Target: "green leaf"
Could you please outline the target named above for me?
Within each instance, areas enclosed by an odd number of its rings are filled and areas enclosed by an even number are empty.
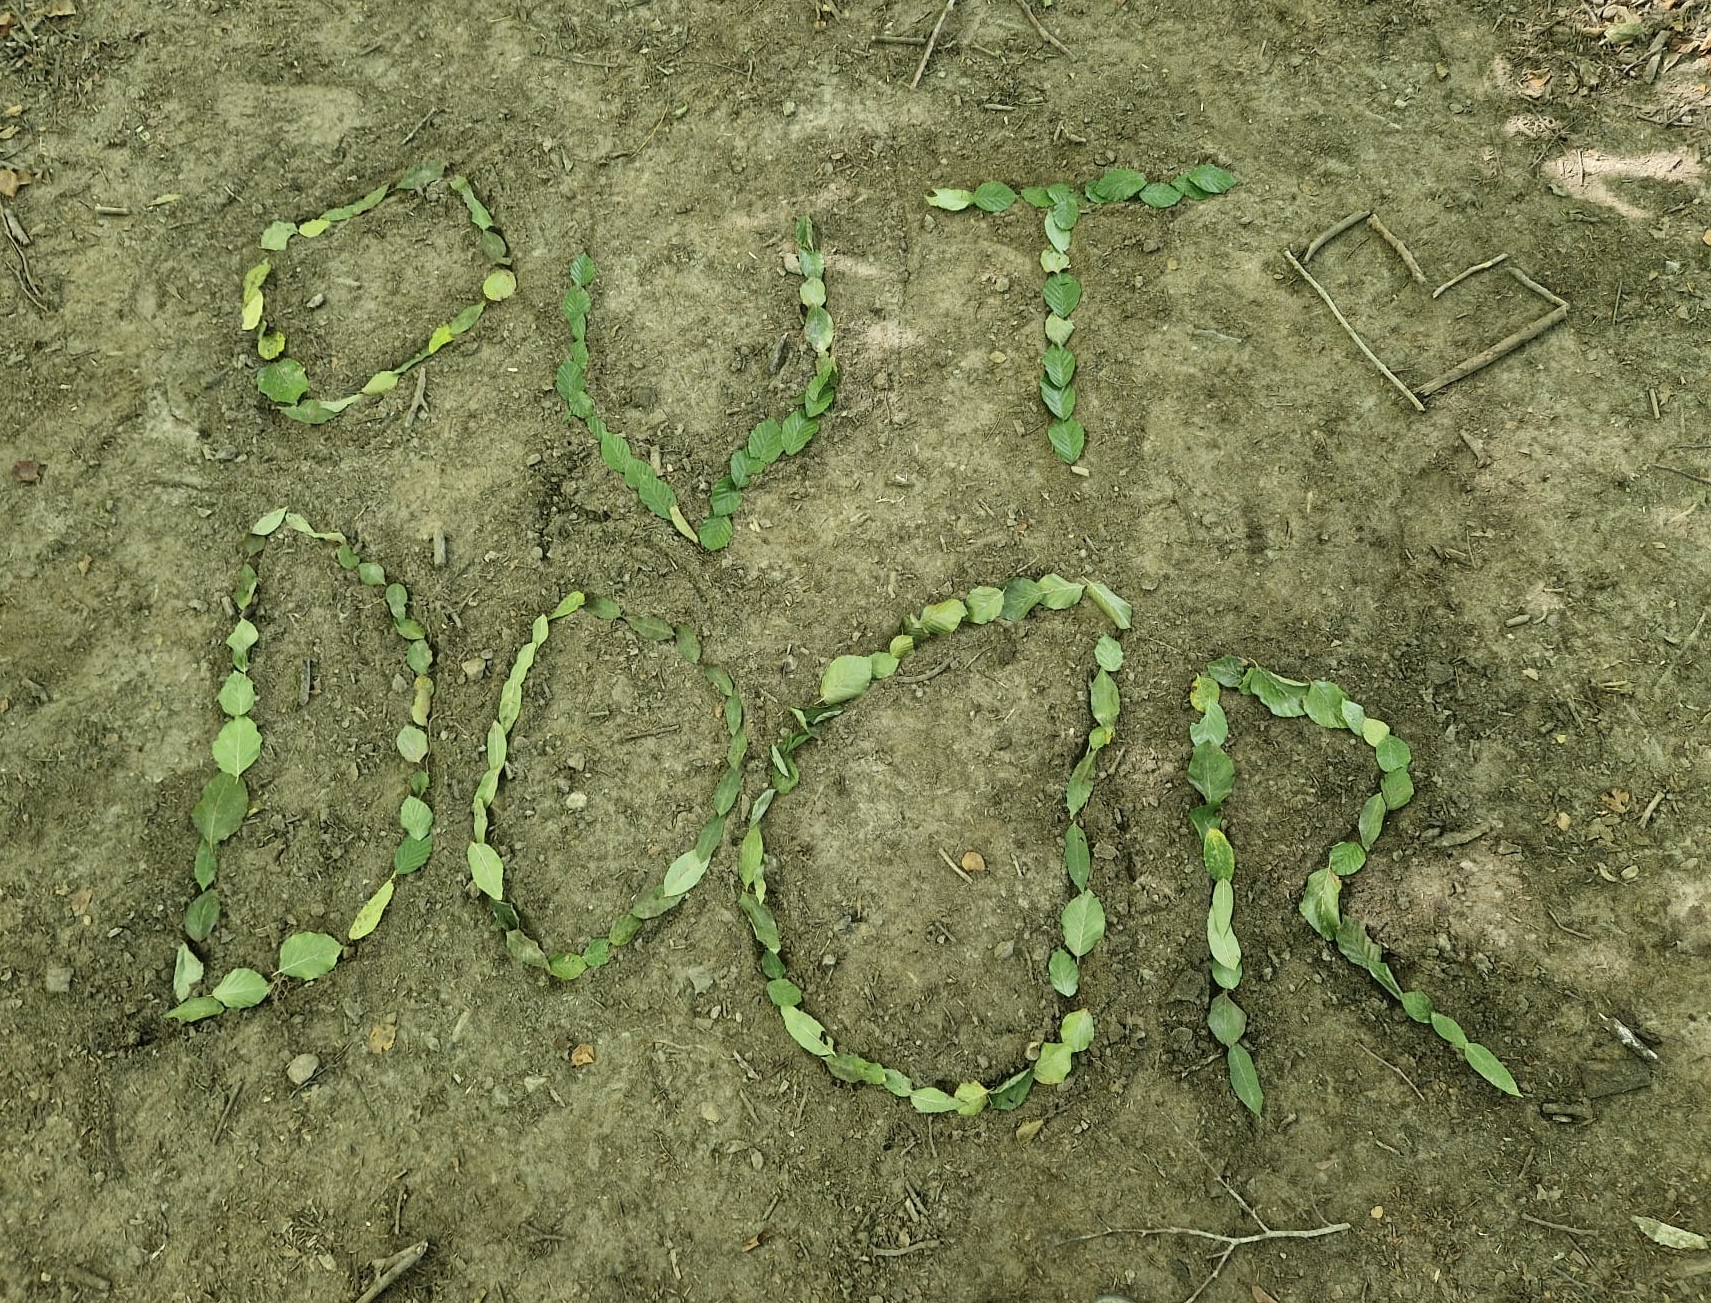
[[[271,263],[264,261],[246,270],[242,283],[242,307],[241,328],[247,332],[257,329],[261,322],[265,308],[265,299],[261,288],[271,271]]]
[[[1329,852],[1329,869],[1338,876],[1349,876],[1360,870],[1364,865],[1366,858],[1366,852],[1358,843],[1345,841],[1334,845]]]
[[[576,286],[585,288],[593,283],[597,273],[596,262],[585,252],[581,252],[573,260],[569,269],[569,276]]]
[[[254,625],[246,618],[241,618],[225,642],[231,652],[232,663],[236,669],[248,671],[249,666],[248,652],[259,639],[259,633]]]
[[[1079,303],[1082,289],[1079,281],[1067,272],[1059,272],[1048,277],[1043,288],[1044,301],[1054,314],[1062,318],[1070,317]]]
[[[1233,877],[1236,863],[1234,849],[1222,829],[1212,828],[1206,834],[1202,842],[1203,862],[1209,877],[1214,882],[1229,882]]]
[[[266,999],[270,991],[270,983],[261,973],[249,968],[238,968],[227,974],[210,994],[228,1009],[237,1009],[253,1007]]]
[[[1016,192],[1002,182],[989,181],[977,187],[972,196],[973,203],[983,211],[994,214],[1004,212],[1014,204],[1018,197]]]
[[[1068,1045],[1058,1042],[1048,1042],[1042,1045],[1034,1069],[1035,1080],[1040,1084],[1053,1085],[1059,1084],[1068,1077],[1073,1065],[1073,1054]]]
[[[1174,206],[1182,197],[1180,192],[1167,183],[1155,182],[1145,186],[1139,192],[1140,201],[1150,207],[1162,209]]]
[[[1345,726],[1351,731],[1358,735],[1363,735],[1366,723],[1366,715],[1363,708],[1356,702],[1344,698],[1341,708]]]
[[[278,975],[310,982],[323,976],[335,966],[341,954],[341,944],[333,937],[323,933],[297,933],[286,939],[280,950]]]
[[[727,474],[714,483],[710,496],[710,510],[714,516],[731,516],[738,510],[742,501],[742,494]]]
[[[1491,1084],[1508,1095],[1519,1097],[1521,1093],[1509,1071],[1497,1057],[1483,1045],[1470,1042],[1463,1048],[1464,1056],[1469,1065]]]
[[[1021,621],[1043,597],[1041,586],[1028,577],[1017,576],[1006,583],[1003,589],[1004,599],[1000,617],[1009,622]]]
[[[348,407],[359,400],[361,394],[353,394],[338,400],[310,399],[292,406],[277,408],[279,415],[303,424],[318,425],[329,422]]]
[[[363,939],[374,931],[394,893],[396,879],[388,878],[360,909],[350,925],[347,935],[350,941]]]
[[[738,896],[738,903],[748,917],[756,940],[768,951],[775,952],[781,947],[776,919],[770,909],[750,894],[745,893]]]
[[[547,970],[550,975],[563,981],[572,981],[584,974],[589,966],[580,955],[564,952],[552,955],[548,960]]]
[[[1381,771],[1388,773],[1406,768],[1413,761],[1410,747],[1397,736],[1390,734],[1381,739],[1376,748],[1376,760]]]
[[[288,513],[286,507],[279,507],[267,513],[258,519],[250,528],[250,534],[259,537],[266,537],[272,535],[283,523]]]
[[[839,1053],[825,1058],[826,1065],[833,1078],[855,1084],[884,1085],[885,1071],[882,1066],[853,1054]]]
[[[761,467],[769,466],[783,454],[782,428],[776,420],[769,418],[756,425],[750,433],[746,445],[748,456],[752,464]]]
[[[183,1023],[195,1022],[225,1012],[226,1006],[212,996],[202,996],[191,1000],[185,1001],[168,1012],[165,1017]]]
[[[1433,1013],[1433,1002],[1426,993],[1419,991],[1409,991],[1403,993],[1400,999],[1402,1006],[1410,1018],[1419,1023],[1429,1023]]]
[[[834,336],[833,320],[822,306],[809,309],[804,322],[804,336],[817,353],[824,353],[830,349]]]
[[[610,943],[605,937],[594,937],[586,944],[582,952],[582,959],[588,968],[601,968],[610,960]]]
[[[616,947],[629,944],[640,932],[644,924],[641,918],[632,913],[626,913],[617,920],[608,931],[607,939],[611,945]]]
[[[1057,993],[1065,998],[1073,998],[1079,990],[1080,971],[1076,959],[1061,947],[1053,951],[1048,967],[1048,972],[1052,986]]]
[[[707,871],[710,861],[693,849],[679,856],[668,869],[660,887],[665,895],[683,895],[698,884]]]
[[[1306,713],[1304,698],[1307,685],[1288,680],[1256,665],[1248,670],[1241,684],[1243,694],[1257,697],[1273,715],[1282,718],[1298,717]]]
[[[1383,794],[1379,793],[1369,798],[1364,804],[1358,820],[1358,836],[1363,849],[1370,850],[1381,832],[1387,803]]]
[[[1046,189],[1042,187],[1034,186],[1024,188],[1020,193],[1020,198],[1026,203],[1038,209],[1049,209],[1055,202]]]
[[[683,896],[668,895],[657,885],[637,896],[630,906],[629,913],[642,920],[648,920],[661,916],[678,906],[682,902]]]
[[[1069,384],[1073,378],[1076,367],[1076,359],[1074,353],[1054,344],[1046,350],[1042,357],[1042,365],[1047,381],[1055,387],[1061,388]]]
[[[1188,769],[1189,781],[1208,803],[1217,805],[1233,792],[1234,764],[1216,744],[1203,743],[1195,747]]]
[[[484,256],[491,262],[497,264],[509,264],[510,260],[509,250],[502,236],[495,230],[490,228],[480,231],[479,244]]]
[[[258,728],[248,716],[240,715],[227,721],[216,737],[211,747],[213,758],[221,771],[233,777],[238,777],[253,764],[260,754],[261,740]]]
[[[989,1105],[996,1111],[1011,1111],[1017,1108],[1024,1102],[1034,1083],[1035,1077],[1032,1069],[1024,1069],[1008,1079],[989,1094]]]
[[[1434,1031],[1445,1041],[1459,1050],[1465,1050],[1469,1043],[1463,1029],[1452,1019],[1434,1012],[1430,1017],[1430,1024]]]
[[[410,836],[419,839],[425,839],[430,835],[433,818],[432,809],[417,797],[413,795],[406,798],[401,804],[399,816],[400,825]]]
[[[1067,874],[1079,892],[1086,890],[1090,874],[1090,857],[1087,837],[1080,825],[1072,822],[1067,826],[1064,842],[1064,857]]]
[[[1414,789],[1408,769],[1398,768],[1384,774],[1381,783],[1380,794],[1387,808],[1391,810],[1399,809],[1408,803],[1414,795]]]
[[[1327,868],[1321,868],[1309,875],[1298,910],[1309,924],[1327,941],[1334,940],[1337,935],[1340,922],[1338,907],[1338,899],[1341,889],[1341,879]]]
[[[1039,387],[1043,403],[1052,414],[1065,422],[1072,417],[1076,403],[1076,392],[1073,385],[1059,390],[1042,380]]]
[[[1100,582],[1088,580],[1084,582],[1086,594],[1100,611],[1120,630],[1127,630],[1131,628],[1133,609],[1129,603]]]
[[[290,239],[297,234],[297,226],[293,223],[285,221],[275,221],[265,229],[260,239],[260,247],[266,251],[275,252],[286,250]]]
[[[1221,989],[1228,991],[1236,989],[1240,984],[1244,972],[1241,967],[1230,968],[1213,959],[1210,964],[1212,976]]]
[[[788,1034],[803,1048],[822,1058],[829,1057],[833,1052],[833,1046],[822,1024],[797,1006],[780,1006],[780,1013]]]
[[[1100,725],[1113,726],[1120,714],[1120,696],[1115,684],[1108,673],[1102,669],[1096,673],[1090,691],[1090,706],[1092,715]]]
[[[1367,716],[1364,721],[1359,731],[1364,741],[1376,749],[1391,732],[1390,727],[1386,722]]]
[[[405,877],[421,869],[431,857],[433,849],[433,840],[431,835],[423,838],[408,837],[401,842],[395,851],[393,859],[393,873]]]
[[[541,946],[520,929],[511,929],[506,932],[505,941],[507,951],[515,961],[528,966],[543,969],[548,968],[548,959]]]
[[[1229,880],[1219,880],[1214,883],[1213,902],[1208,914],[1206,931],[1209,951],[1215,961],[1230,969],[1238,969],[1241,964],[1241,951],[1239,942],[1231,930],[1231,916],[1233,909],[1233,892]]]
[[[207,840],[200,840],[194,860],[194,875],[199,888],[205,889],[212,885],[216,876],[218,865],[217,852],[215,846]]]
[[[1205,706],[1202,717],[1193,724],[1190,729],[1191,742],[1196,746],[1207,744],[1222,747],[1228,737],[1228,721],[1221,704],[1214,699]]]
[[[870,656],[841,655],[833,660],[822,677],[820,688],[821,698],[828,704],[836,704],[859,698],[867,689],[872,679],[872,666]]]
[[[1139,172],[1122,168],[1109,168],[1099,179],[1086,186],[1085,194],[1092,203],[1116,203],[1126,201],[1142,190],[1146,184],[1146,178]]]
[[[1072,240],[1070,229],[1060,224],[1056,208],[1044,218],[1043,229],[1051,248],[1067,256]]]
[[[418,763],[424,759],[428,752],[429,746],[427,735],[419,728],[412,726],[405,726],[398,734],[395,740],[397,748],[405,760],[413,764]]]
[[[1049,341],[1053,344],[1061,346],[1067,344],[1075,329],[1073,322],[1066,318],[1051,312],[1045,319],[1044,330]]]
[[[1047,428],[1048,440],[1055,454],[1066,464],[1073,464],[1084,452],[1086,434],[1084,426],[1077,420],[1071,418],[1054,422]]]
[[[1078,1053],[1087,1049],[1093,1042],[1095,1029],[1092,1014],[1084,1008],[1070,1012],[1063,1018],[1060,1029],[1060,1038],[1073,1052]]]
[[[953,633],[967,616],[967,608],[960,599],[953,598],[923,607],[919,620],[922,627],[927,633],[937,636]]]
[[[472,879],[480,890],[492,900],[500,900],[503,896],[503,863],[496,851],[486,844],[471,842],[468,847],[466,856]]]
[[[698,543],[707,551],[720,551],[729,544],[733,536],[733,527],[730,517],[726,515],[715,515],[702,522],[697,532]]]
[[[1224,193],[1238,184],[1237,178],[1225,169],[1212,164],[1201,164],[1186,173],[1187,179],[1195,186],[1209,195],[1216,195]]]
[[[775,1006],[781,1008],[799,1006],[802,1000],[802,991],[798,986],[787,978],[777,978],[768,982],[766,988],[768,996]]]
[[[1066,947],[1075,958],[1083,957],[1095,947],[1105,932],[1105,915],[1098,898],[1090,891],[1084,890],[1065,905],[1060,918]]]
[[[957,1111],[962,1107],[961,1102],[954,1097],[934,1087],[924,1087],[910,1092],[911,1103],[917,1111],[928,1114],[943,1113]]]
[[[1003,606],[1003,591],[989,586],[979,586],[970,590],[964,600],[969,623],[976,626],[987,624],[1000,616]]]
[[[182,1002],[187,998],[190,991],[204,976],[204,965],[187,944],[181,942],[178,947],[175,963],[173,986],[175,998]]]
[[[1101,668],[1111,673],[1119,672],[1124,662],[1124,654],[1120,643],[1109,635],[1102,633],[1095,647],[1095,660]]]
[[[1342,729],[1347,727],[1341,711],[1346,698],[1338,685],[1324,680],[1313,680],[1309,686],[1303,702],[1307,716],[1316,724],[1327,729]]]
[[[239,829],[248,811],[248,790],[241,777],[222,771],[208,780],[191,815],[193,825],[207,843],[217,844],[228,838]]]
[[[1232,1046],[1239,1041],[1245,1032],[1247,1021],[1245,1012],[1222,991],[1212,1000],[1208,1013],[1208,1026],[1218,1043],[1226,1047]]]
[[[1256,1116],[1262,1115],[1264,1097],[1253,1061],[1247,1049],[1238,1043],[1228,1046],[1227,1055],[1230,1081],[1234,1092],[1242,1103]]]
[[[962,211],[976,202],[976,194],[966,190],[946,188],[934,189],[925,200],[930,205],[948,211]]]

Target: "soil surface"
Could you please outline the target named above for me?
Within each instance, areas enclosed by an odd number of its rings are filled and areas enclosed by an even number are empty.
[[[340,1300],[365,1290],[373,1261],[428,1242],[384,1298],[406,1300],[1186,1300],[1218,1262],[1219,1242],[1094,1232],[1177,1226],[1229,1236],[1347,1226],[1239,1247],[1203,1299],[1695,1299],[1711,1295],[1708,1255],[1651,1244],[1632,1216],[1711,1234],[1710,437],[1711,214],[1699,165],[1706,20],[1696,6],[1063,0],[1029,17],[1017,0],[963,0],[911,91],[939,3],[276,4],[27,2],[0,27],[0,793],[0,1295],[9,1300]],[[743,815],[767,785],[768,753],[839,653],[878,651],[924,603],[1044,571],[1099,579],[1133,601],[1119,732],[1084,820],[1110,925],[1072,1003],[1045,980],[1063,901],[1063,785],[1086,737],[1093,608],[997,623],[928,645],[797,754],[803,782],[767,816],[768,880],[792,973],[839,1044],[937,1085],[1008,1077],[1074,1007],[1094,1014],[1095,1039],[1063,1086],[1037,1086],[1018,1111],[926,1116],[882,1090],[839,1083],[785,1034],[738,900],[735,820],[699,889],[596,971],[564,984],[514,961],[469,881],[470,807],[505,674],[534,619],[575,588],[693,627],[748,709]],[[167,1020],[232,629],[231,594],[250,523],[279,505],[347,535],[408,588],[437,660],[429,754],[435,854],[328,975],[189,1027]],[[343,929],[387,874],[409,770],[393,748],[412,690],[380,593],[340,572],[329,545],[282,530],[262,557],[249,819],[220,852],[221,920],[194,950],[213,979],[241,964],[271,975],[284,936]],[[493,820],[525,926],[550,949],[580,946],[695,841],[728,746],[717,693],[669,647],[584,615],[559,623],[527,681]],[[239,293],[264,228],[349,203],[428,158],[468,177],[509,243],[518,289],[401,384],[318,426],[284,420],[260,393]],[[1188,684],[1222,654],[1338,684],[1412,744],[1416,789],[1345,894],[1398,970],[1511,1067],[1523,1097],[1501,1095],[1309,929],[1295,901],[1377,781],[1367,749],[1228,694],[1247,1036],[1267,1094],[1257,1119],[1232,1095],[1207,1021],[1206,878],[1190,821]],[[323,399],[354,391],[475,300],[486,266],[462,199],[440,180],[274,255],[268,307]],[[806,213],[820,236],[842,381],[815,440],[748,490],[729,547],[707,554],[640,506],[554,392],[571,258],[595,257],[588,390],[699,521],[731,450],[809,376],[791,232]],[[1082,457],[1073,471],[1046,444],[1039,212],[929,209],[935,186],[1085,184],[1113,164],[1165,179],[1210,161],[1241,184],[1206,202],[1087,206],[1073,236]],[[1366,225],[1327,244],[1308,267],[1403,384],[1418,386],[1551,310],[1500,265],[1433,299],[1432,288],[1496,254],[1571,305],[1567,320],[1412,410],[1284,259],[1350,211],[1371,209],[1413,251],[1425,283]],[[1607,1018],[1652,1040],[1655,1065],[1624,1051]]]

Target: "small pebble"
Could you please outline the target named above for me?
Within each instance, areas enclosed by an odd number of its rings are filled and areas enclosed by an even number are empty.
[[[461,662],[461,668],[467,682],[475,682],[482,678],[485,672],[486,662],[482,657],[473,657]]]
[[[55,994],[69,994],[73,973],[72,968],[64,966],[54,966],[47,969],[45,973],[45,987],[47,992]]]
[[[286,1075],[294,1086],[302,1086],[315,1076],[320,1066],[320,1061],[317,1056],[311,1053],[303,1053],[292,1059],[286,1070]]]

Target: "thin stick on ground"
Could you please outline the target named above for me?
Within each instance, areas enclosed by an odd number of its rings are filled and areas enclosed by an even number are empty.
[[[379,1274],[373,1284],[357,1298],[356,1303],[371,1303],[405,1273],[424,1257],[430,1245],[426,1240],[415,1244],[386,1259],[373,1264]]]
[[[1416,260],[1401,239],[1388,229],[1375,212],[1367,218],[1367,225],[1386,242],[1401,258],[1415,282],[1422,285],[1426,284],[1426,277]]]
[[[1059,39],[1043,26],[1039,19],[1033,12],[1027,0],[1018,0],[1019,5],[1040,37],[1066,56],[1073,57],[1072,52]]]
[[[1366,357],[1395,388],[1407,398],[1416,411],[1424,413],[1425,408],[1419,397],[1402,382],[1370,349],[1342,314],[1328,293],[1306,270],[1287,248],[1284,255],[1291,265],[1324,301],[1340,324]]]
[[[1403,1071],[1371,1050],[1362,1043],[1356,1042],[1362,1051],[1397,1075],[1423,1103],[1425,1098],[1421,1091]]]
[[[1442,296],[1446,291],[1477,273],[1493,268],[1507,260],[1509,254],[1505,252],[1483,262],[1471,266],[1434,290],[1431,297],[1436,299]]]
[[[1318,251],[1336,237],[1371,216],[1370,210],[1364,210],[1351,214],[1320,233],[1308,246],[1302,258],[1302,263],[1310,262]]]
[[[947,0],[934,28],[928,38],[920,63],[910,84],[911,91],[917,89],[933,53],[945,23],[955,5],[956,0]]]
[[[1569,313],[1568,305],[1564,303],[1549,314],[1423,385],[1416,392],[1420,398],[1425,398],[1495,362],[1565,320]]]
[[[1084,1242],[1111,1236],[1184,1236],[1220,1242],[1224,1247],[1208,1276],[1182,1303],[1195,1303],[1219,1275],[1234,1252],[1244,1245],[1282,1239],[1313,1239],[1351,1230],[1351,1224],[1343,1222],[1305,1230],[1271,1230],[1249,1208],[1249,1213],[1262,1228],[1260,1233],[1244,1236],[1231,1236],[1199,1229],[1182,1227],[1116,1228],[1074,1237],[1060,1243],[1064,1245]]]

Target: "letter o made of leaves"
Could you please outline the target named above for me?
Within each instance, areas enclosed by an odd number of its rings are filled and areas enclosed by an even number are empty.
[[[479,248],[491,267],[481,284],[479,298],[432,332],[417,353],[371,376],[358,392],[337,398],[307,397],[312,384],[301,363],[286,355],[285,332],[268,319],[265,286],[274,268],[266,258],[246,271],[242,285],[242,328],[255,334],[256,351],[264,363],[257,376],[257,386],[284,417],[311,425],[326,423],[365,396],[379,395],[394,389],[403,375],[475,326],[489,304],[510,298],[517,288],[509,250],[489,211],[464,176],[455,174],[444,183],[462,199],[478,238]],[[415,164],[394,182],[384,183],[350,203],[300,223],[274,221],[261,235],[260,247],[271,255],[286,252],[295,240],[310,240],[375,209],[395,194],[420,194],[444,178],[446,163],[437,161]]]

